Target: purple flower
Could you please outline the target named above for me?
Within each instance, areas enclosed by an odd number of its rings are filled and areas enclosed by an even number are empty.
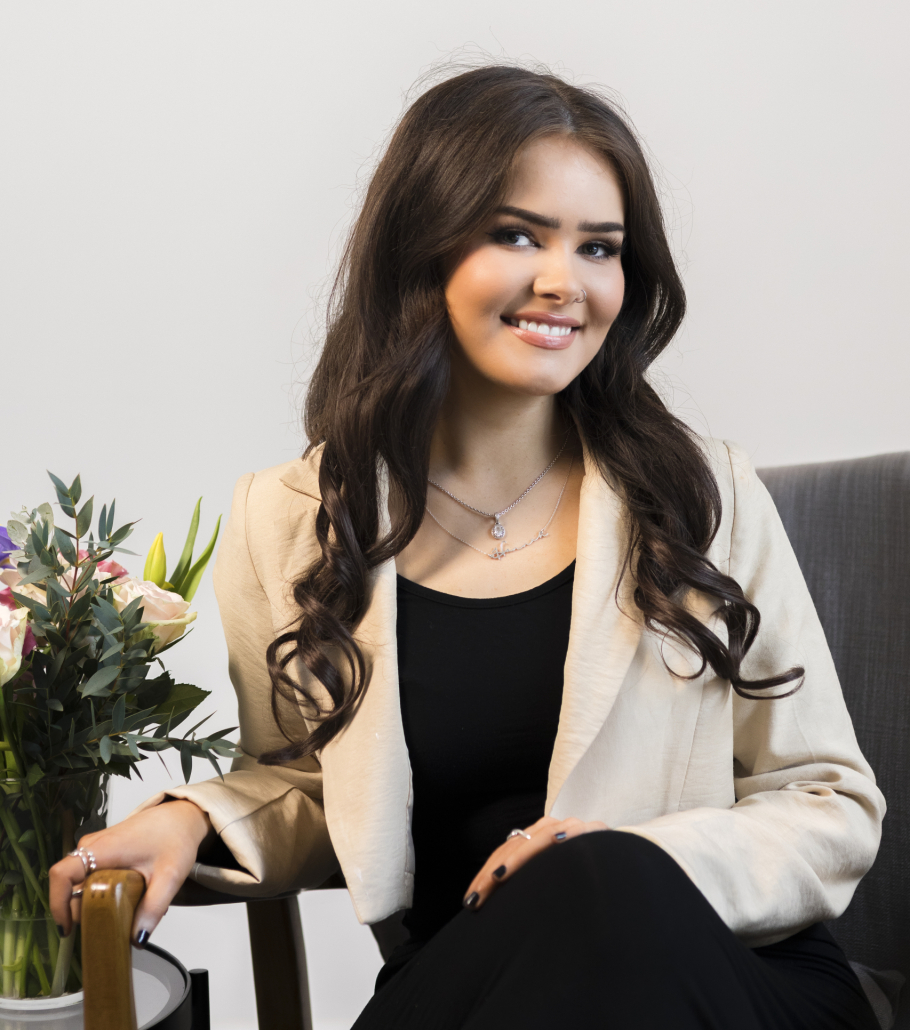
[[[18,549],[11,541],[9,536],[5,527],[0,527],[0,566],[8,565],[7,556],[9,553]]]

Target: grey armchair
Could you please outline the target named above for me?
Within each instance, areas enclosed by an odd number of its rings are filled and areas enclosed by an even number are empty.
[[[872,871],[863,879],[846,914],[829,927],[851,960],[876,970],[894,970],[910,978],[910,657],[910,453],[895,453],[853,460],[758,470],[773,497],[805,576],[829,642],[861,748],[874,770],[889,805],[880,852]],[[895,1030],[910,1030],[910,1003],[899,1005]],[[875,988],[861,975],[873,1004]]]
[[[910,978],[910,777],[910,452],[845,461],[758,470],[778,506],[824,626],[862,749],[875,770],[889,804],[881,851],[875,866],[861,884],[849,911],[830,927],[850,959],[874,970],[896,970]],[[297,899],[291,898],[247,902],[260,1030],[312,1030],[305,953]],[[894,1000],[894,978],[864,979],[864,983],[886,1026]],[[400,922],[394,917],[372,929],[385,957],[401,936]],[[178,903],[207,904],[241,900],[211,893],[188,882]],[[899,1010],[895,1030],[910,1030],[910,1003]],[[86,1030],[107,1030],[108,1023],[86,1021]],[[203,1030],[201,1016],[193,1030]]]

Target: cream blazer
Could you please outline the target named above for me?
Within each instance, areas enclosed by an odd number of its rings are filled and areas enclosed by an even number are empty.
[[[778,701],[745,701],[710,671],[691,681],[677,676],[697,669],[695,656],[660,633],[646,630],[631,596],[631,576],[616,589],[630,529],[623,503],[586,456],[579,517],[577,556],[562,707],[549,772],[546,813],[558,818],[573,816],[643,836],[665,850],[693,880],[728,926],[750,946],[774,942],[818,920],[841,915],[876,854],[886,804],[859,749],[821,626],[775,507],[744,452],[734,444],[705,440],[722,496],[724,518],[707,556],[736,579],[761,612],[761,631],[743,669],[748,678],[771,676],[798,664],[806,668],[805,686],[793,696]],[[256,896],[318,886],[340,868],[360,922],[374,923],[411,904],[416,867],[411,833],[412,779],[399,705],[396,644],[396,570],[393,560],[374,570],[368,609],[356,635],[368,662],[368,690],[354,718],[318,755],[280,768],[258,765],[256,756],[285,743],[272,717],[265,650],[273,638],[296,620],[289,584],[319,554],[313,527],[318,504],[318,454],[240,478],[213,575],[228,647],[230,676],[238,697],[243,755],[221,779],[176,787],[146,802],[145,808],[169,796],[189,799],[204,809],[241,870],[196,863],[192,878],[219,891]],[[713,600],[694,594],[689,608],[719,633]],[[301,735],[312,727],[295,705],[285,705],[287,725]],[[464,704],[483,710],[466,682]]]

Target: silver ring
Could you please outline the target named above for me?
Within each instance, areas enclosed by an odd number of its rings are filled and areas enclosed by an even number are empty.
[[[582,288],[582,294],[581,299],[577,298],[573,301],[576,303],[585,303],[587,296],[586,291]]]
[[[71,898],[76,898],[82,896],[84,892],[84,888],[79,888],[73,890],[71,894]]]
[[[524,831],[518,828],[511,830],[506,839],[507,841],[515,837],[523,837],[528,840],[532,839],[531,835]]]
[[[91,851],[81,847],[78,847],[69,853],[70,857],[75,857],[80,859],[83,864],[86,877],[98,869],[95,857]]]

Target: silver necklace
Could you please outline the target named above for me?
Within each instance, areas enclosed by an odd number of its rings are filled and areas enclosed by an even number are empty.
[[[459,498],[438,483],[428,478],[428,483],[448,496],[461,506],[483,517],[493,519],[494,523],[490,533],[496,540],[502,540],[506,534],[506,530],[500,521],[502,516],[508,513],[520,503],[548,473],[555,466],[565,449],[569,436],[568,430],[563,444],[555,457],[527,488],[507,507],[497,512],[488,512],[478,509],[467,502]]]
[[[534,538],[527,542],[514,548],[506,548],[502,542],[501,537],[498,547],[489,552],[484,551],[458,536],[445,527],[432,512],[427,503],[426,511],[434,521],[447,535],[473,549],[479,553],[494,560],[501,561],[508,553],[514,553],[532,545],[542,539],[549,536],[547,529],[554,519],[570,477],[574,462],[574,455],[573,455],[566,478],[560,491],[556,504],[550,517],[545,525]]]

